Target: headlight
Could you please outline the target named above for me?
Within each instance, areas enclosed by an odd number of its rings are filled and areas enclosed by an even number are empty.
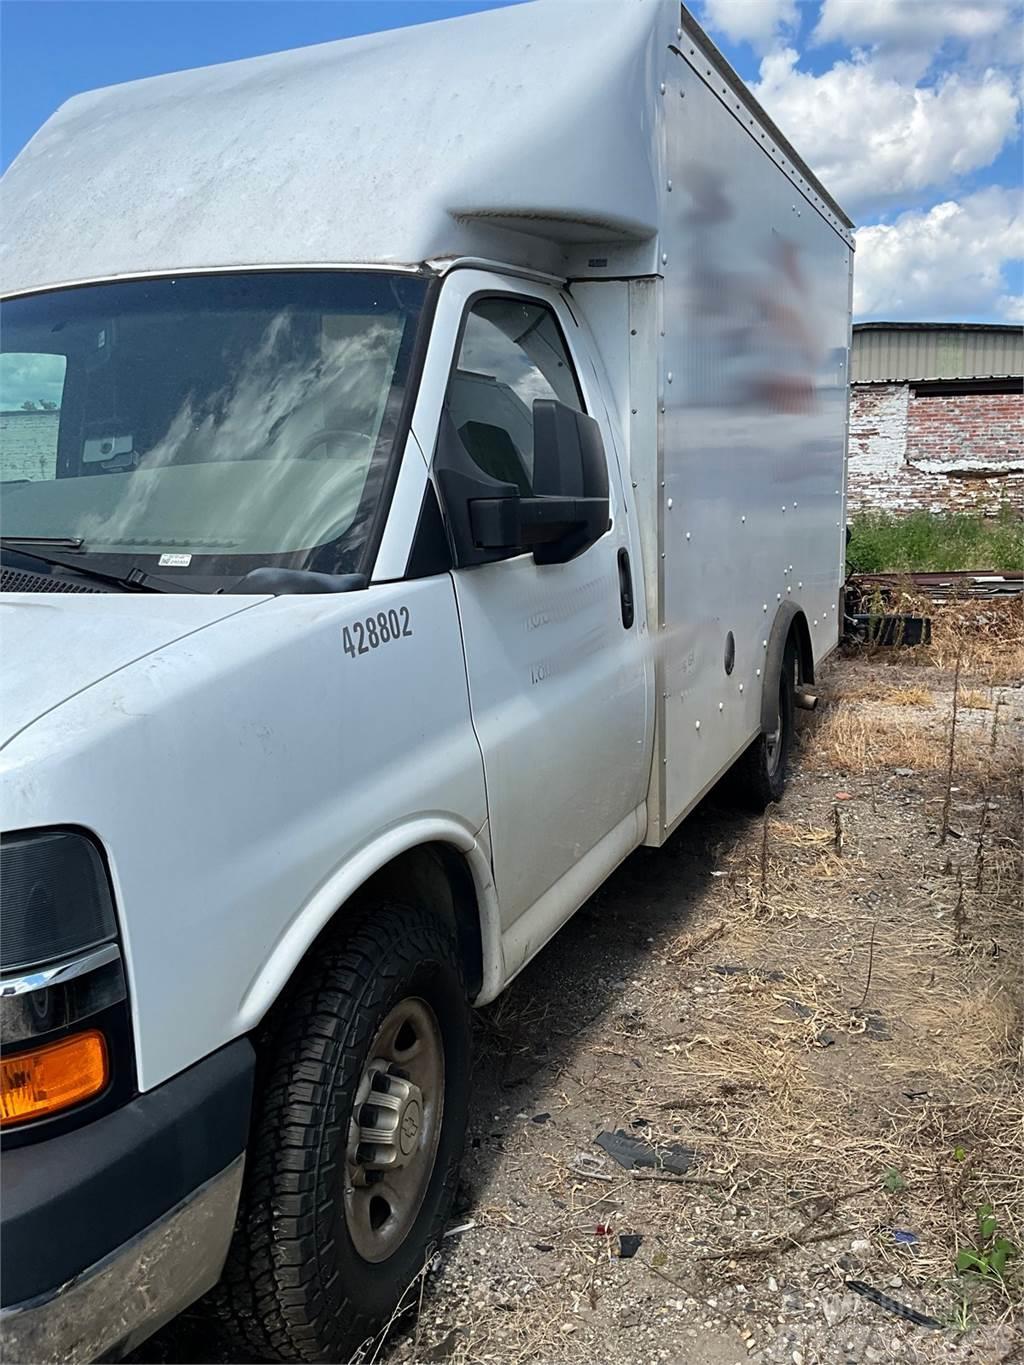
[[[0,1120],[7,1142],[31,1141],[58,1126],[79,1123],[102,1114],[131,1095],[134,1075],[126,985],[111,889],[105,862],[97,844],[84,831],[54,829],[17,832],[0,837]]]
[[[101,854],[93,842],[82,833],[60,830],[13,833],[0,839],[0,968],[5,976],[14,971],[60,959],[112,940],[116,934],[116,922],[106,870]]]

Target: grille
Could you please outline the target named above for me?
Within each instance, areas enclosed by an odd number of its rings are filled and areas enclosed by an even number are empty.
[[[4,568],[0,572],[0,592],[62,592],[66,593],[103,591],[102,589],[49,575]]]

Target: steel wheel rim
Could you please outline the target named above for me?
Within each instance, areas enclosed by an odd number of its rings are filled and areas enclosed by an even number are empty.
[[[435,1012],[420,997],[407,997],[386,1015],[371,1045],[350,1116],[344,1175],[344,1205],[347,1228],[357,1253],[369,1263],[380,1263],[394,1254],[405,1241],[419,1214],[433,1173],[443,1120],[444,1078],[444,1048]]]

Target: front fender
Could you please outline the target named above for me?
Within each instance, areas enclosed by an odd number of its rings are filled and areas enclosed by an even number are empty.
[[[344,915],[344,906],[379,871],[404,853],[428,844],[444,843],[453,847],[463,855],[472,874],[479,907],[485,981],[503,976],[501,925],[490,866],[489,853],[481,831],[474,833],[468,826],[449,817],[429,814],[407,818],[387,829],[358,850],[354,851],[311,896],[285,929],[244,996],[236,1018],[237,1032],[248,1032],[257,1025],[280,994],[315,939],[337,914]]]

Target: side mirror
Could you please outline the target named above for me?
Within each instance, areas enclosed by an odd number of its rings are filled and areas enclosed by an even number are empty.
[[[535,542],[534,557],[537,563],[566,562],[581,553],[603,535],[610,527],[608,469],[599,425],[595,419],[558,401],[537,399],[533,406],[534,467],[533,476],[533,498],[526,501],[543,505],[569,499],[572,503],[571,524],[563,533],[544,542]]]
[[[517,484],[489,476],[469,455],[446,410],[443,416],[434,468],[446,508],[456,562],[460,566],[491,562],[530,547],[538,564],[562,563],[578,556],[609,529],[608,472],[599,426],[595,420],[555,400],[535,400],[533,407],[534,464],[529,495]],[[489,432],[490,467],[511,478],[520,462],[504,429],[474,424],[476,437]]]

